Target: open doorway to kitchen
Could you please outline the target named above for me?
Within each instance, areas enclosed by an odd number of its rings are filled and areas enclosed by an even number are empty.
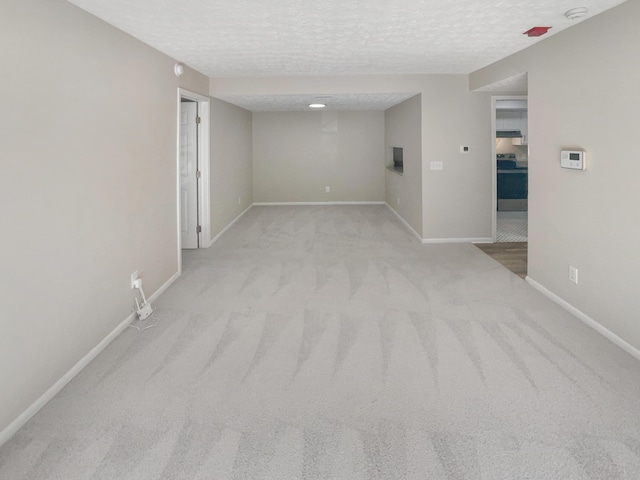
[[[526,96],[512,96],[510,97],[494,97],[493,106],[495,124],[494,179],[494,207],[493,240],[498,243],[513,242],[528,242],[528,112]]]
[[[493,194],[492,223],[492,244],[476,245],[521,278],[525,278],[527,274],[528,228],[528,108],[526,95],[492,96],[492,119],[494,138],[492,149]]]

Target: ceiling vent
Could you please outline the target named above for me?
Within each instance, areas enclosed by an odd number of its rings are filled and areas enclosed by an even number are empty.
[[[551,27],[536,26],[523,33],[524,34],[530,37],[538,37],[543,35],[546,34]]]

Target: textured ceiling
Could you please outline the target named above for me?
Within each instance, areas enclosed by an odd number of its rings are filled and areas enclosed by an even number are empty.
[[[323,75],[469,73],[542,40],[620,3],[625,0],[325,0],[321,2],[306,0],[188,0],[68,0],[76,5],[170,56],[211,77],[238,76],[298,76]],[[306,95],[245,95],[221,97],[225,101],[253,111],[294,111],[309,110],[307,105],[322,93],[313,92]],[[401,92],[381,94],[334,94],[325,102],[330,110],[385,110],[416,93]],[[486,87],[482,91],[507,93],[527,91],[527,76],[522,74]],[[581,20],[569,21],[563,15],[568,9],[585,6],[590,13]],[[529,38],[521,33],[534,26],[552,26],[548,34],[538,38]]]
[[[219,96],[220,99],[254,112],[289,111],[307,111],[312,110],[307,106],[313,102],[326,103],[326,108],[321,111],[332,110],[345,110],[364,111],[368,110],[383,111],[417,94],[418,93],[395,93],[361,94],[350,93],[340,94],[271,95],[245,95]]]
[[[540,38],[529,38],[521,33],[536,25],[553,27],[543,39],[579,22],[564,19],[564,11],[581,6],[590,8],[588,18],[623,2],[618,0],[325,0],[321,2],[297,0],[70,0],[71,2],[174,58],[209,76],[238,76],[469,73],[537,42]]]

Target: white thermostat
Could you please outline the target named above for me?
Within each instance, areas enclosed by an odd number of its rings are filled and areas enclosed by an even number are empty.
[[[561,153],[561,167],[566,168],[573,169],[584,170],[586,166],[586,151],[574,151],[562,150]]]

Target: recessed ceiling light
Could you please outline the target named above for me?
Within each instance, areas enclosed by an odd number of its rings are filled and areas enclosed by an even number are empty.
[[[321,103],[312,103],[308,105],[310,106],[308,107],[313,108],[325,108],[326,106],[325,104]]]
[[[565,17],[570,20],[575,20],[579,18],[583,17],[588,13],[588,9],[585,7],[579,7],[568,10],[564,15]]]

